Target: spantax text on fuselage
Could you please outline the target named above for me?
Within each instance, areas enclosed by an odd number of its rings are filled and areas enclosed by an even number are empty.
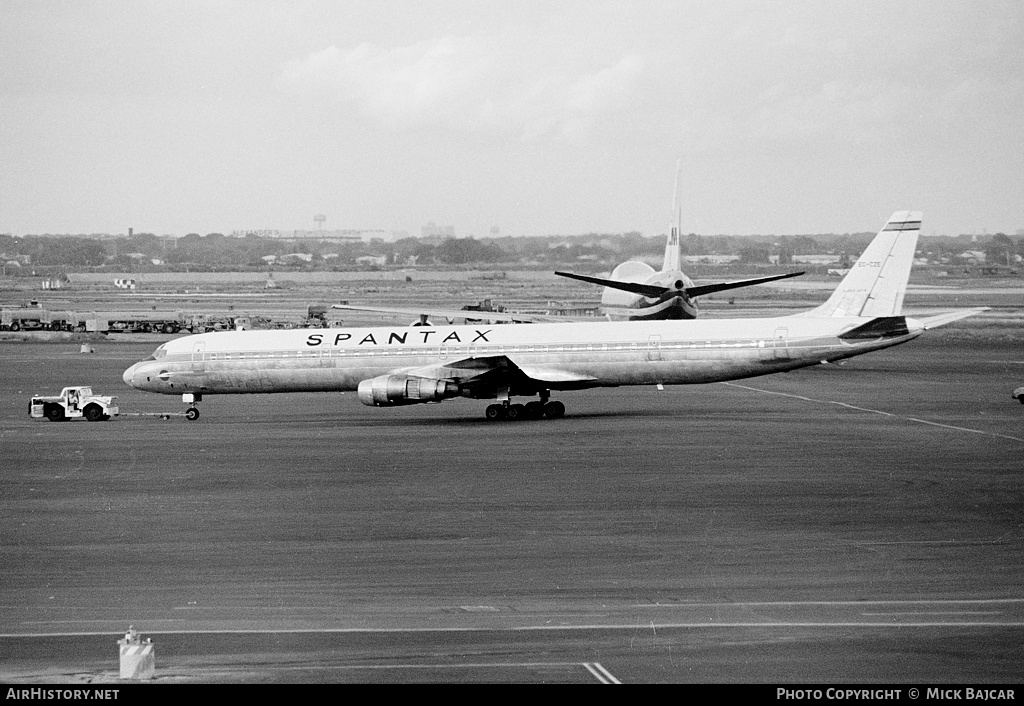
[[[383,333],[379,342],[374,332],[362,333],[356,336],[348,332],[340,332],[333,335],[333,343],[330,334],[310,334],[306,340],[306,346],[312,348],[347,345],[362,346],[395,345],[424,345],[430,343],[464,343],[463,339],[460,335],[458,330],[452,329],[441,339],[442,331],[425,327],[414,331],[405,330],[397,331],[389,331],[386,340]],[[474,334],[466,334],[467,338],[473,336],[469,343],[491,342],[487,337],[493,329],[484,330],[474,329]],[[435,334],[439,336],[431,339]]]

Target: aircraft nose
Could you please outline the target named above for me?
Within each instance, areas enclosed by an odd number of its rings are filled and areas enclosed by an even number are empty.
[[[135,387],[134,382],[134,377],[135,371],[139,364],[134,364],[124,371],[122,378],[125,383],[131,387]]]

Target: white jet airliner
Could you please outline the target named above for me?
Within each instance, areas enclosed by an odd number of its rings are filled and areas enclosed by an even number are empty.
[[[915,320],[900,314],[920,228],[921,212],[896,211],[824,305],[797,315],[769,318],[552,323],[511,326],[484,325],[216,332],[182,337],[159,346],[151,357],[126,369],[122,379],[135,389],[182,396],[190,420],[200,416],[195,406],[205,395],[284,392],[357,391],[360,401],[373,407],[438,402],[457,397],[497,400],[486,408],[487,419],[558,418],[566,412],[563,403],[549,399],[552,392],[610,386],[696,384],[748,378],[848,358],[910,341],[926,330],[976,313],[984,309],[959,310]],[[540,397],[526,405],[510,403],[512,397]]]
[[[600,308],[607,319],[613,321],[630,321],[676,319],[695,319],[698,313],[698,296],[799,276],[805,273],[797,272],[744,280],[697,285],[681,271],[681,208],[678,197],[681,162],[677,162],[677,170],[673,203],[676,219],[667,238],[662,267],[658,272],[644,262],[630,261],[617,265],[608,279],[557,271],[556,275],[604,286]],[[463,307],[463,311],[426,307],[419,309],[372,306],[357,304],[337,304],[332,307],[337,309],[386,314],[409,315],[418,317],[416,325],[431,325],[428,316],[445,317],[449,323],[466,318],[465,308],[474,308],[473,319],[495,322],[560,322],[580,319],[557,315],[534,314],[478,307]]]
[[[605,286],[601,301],[602,311],[610,321],[630,321],[676,319],[695,319],[698,314],[697,297],[709,294],[798,276],[805,273],[799,272],[728,282],[697,285],[681,271],[681,206],[678,198],[679,190],[680,163],[678,161],[673,203],[676,223],[671,226],[667,239],[661,271],[656,271],[645,262],[629,261],[616,266],[609,279],[556,271],[556,275]]]

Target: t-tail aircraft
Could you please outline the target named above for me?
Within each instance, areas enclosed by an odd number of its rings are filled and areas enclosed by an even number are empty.
[[[718,292],[760,284],[798,276],[805,273],[800,272],[728,282],[697,285],[681,271],[681,206],[678,198],[680,165],[677,161],[677,168],[673,206],[676,218],[668,234],[661,271],[656,271],[645,262],[629,261],[616,266],[609,279],[556,271],[556,275],[603,286],[601,308],[606,317],[613,321],[629,321],[675,319],[695,319],[698,314],[697,297]]]
[[[190,420],[200,416],[196,404],[207,395],[355,390],[363,404],[383,407],[439,402],[459,397],[496,401],[485,408],[487,420],[563,417],[566,406],[550,397],[554,392],[613,386],[698,384],[749,378],[848,358],[908,342],[929,329],[976,313],[984,309],[958,310],[915,320],[900,313],[922,219],[920,212],[896,211],[825,303],[809,311],[783,317],[679,321],[537,323],[525,326],[480,325],[218,332],[181,337],[160,345],[151,356],[124,371],[123,381],[139,390],[182,396]],[[510,402],[514,397],[537,397],[526,405]]]

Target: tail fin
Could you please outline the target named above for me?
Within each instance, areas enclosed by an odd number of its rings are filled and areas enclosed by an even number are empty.
[[[846,316],[879,317],[900,315],[920,229],[922,213],[915,211],[898,211],[893,214],[884,227],[867,247],[851,270],[824,304],[809,312],[808,316],[823,317],[841,317]]]
[[[681,160],[678,160],[673,199],[673,211],[675,212],[676,222],[671,228],[667,240],[662,269],[663,272],[675,272],[680,270],[681,263],[680,248],[681,205],[678,198],[679,194],[679,183],[681,167]]]

